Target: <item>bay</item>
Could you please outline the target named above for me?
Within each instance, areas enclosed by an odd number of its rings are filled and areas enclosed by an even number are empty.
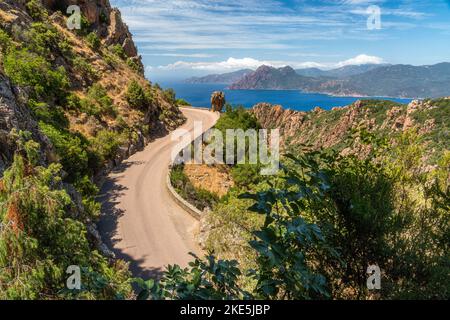
[[[318,107],[328,110],[334,107],[345,106],[353,103],[359,99],[370,99],[366,97],[339,97],[322,94],[303,93],[296,90],[228,90],[224,84],[193,84],[164,82],[159,84],[164,88],[173,88],[176,92],[178,98],[183,98],[195,107],[210,107],[210,100],[211,94],[215,91],[224,91],[227,102],[234,106],[241,105],[247,108],[252,108],[256,103],[264,102],[281,105],[286,109],[302,111],[308,111]],[[390,100],[402,103],[409,103],[412,99],[374,97],[372,98]]]

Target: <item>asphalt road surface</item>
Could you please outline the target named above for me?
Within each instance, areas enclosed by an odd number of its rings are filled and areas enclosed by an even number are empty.
[[[171,158],[172,148],[176,145],[177,141],[172,141],[170,133],[147,145],[144,150],[133,155],[107,177],[102,189],[102,216],[98,224],[103,241],[115,253],[117,257],[129,262],[133,275],[146,278],[151,277],[158,277],[168,264],[178,264],[184,267],[193,259],[188,252],[200,253],[195,240],[195,234],[198,229],[198,222],[173,201],[166,187],[166,179]],[[213,113],[207,110],[188,108],[181,108],[188,121],[181,128],[186,129],[193,132],[194,121],[202,121],[204,131],[213,126],[219,117],[218,113]]]

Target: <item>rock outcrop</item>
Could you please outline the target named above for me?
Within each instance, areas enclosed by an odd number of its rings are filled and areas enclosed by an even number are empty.
[[[43,3],[46,8],[51,12],[59,11],[66,13],[67,8],[71,5],[78,5],[80,8],[83,15],[103,40],[104,45],[108,46],[111,45],[120,44],[123,48],[127,56],[139,65],[140,69],[143,70],[143,66],[135,44],[132,38],[132,36],[127,26],[123,21],[119,10],[111,7],[109,0],[44,0]]]
[[[225,98],[225,94],[222,92],[217,91],[213,93],[211,97],[211,110],[214,112],[221,112],[226,102]]]
[[[24,106],[21,102],[19,89],[13,87],[7,77],[0,71],[0,178],[5,169],[13,160],[14,153],[17,149],[17,137],[13,135],[22,131],[27,131],[31,133],[34,140],[40,143],[42,149],[40,162],[44,165],[53,154],[51,145],[47,137],[42,134],[39,130],[36,122],[32,117],[28,108]]]
[[[309,145],[316,149],[333,147],[350,154],[350,149],[344,150],[348,143],[347,139],[351,138],[353,130],[362,127],[374,132],[389,132],[393,134],[399,132],[404,132],[411,129],[417,129],[419,134],[430,133],[434,130],[439,119],[430,118],[422,123],[417,121],[415,112],[425,112],[434,109],[432,102],[415,100],[408,105],[403,105],[391,102],[372,100],[362,100],[345,107],[334,108],[328,111],[318,108],[308,112],[286,110],[279,106],[274,106],[266,103],[262,103],[254,106],[251,111],[256,117],[263,128],[271,129],[276,128],[280,130],[282,146],[285,150],[294,146]],[[357,152],[364,152],[359,148]]]

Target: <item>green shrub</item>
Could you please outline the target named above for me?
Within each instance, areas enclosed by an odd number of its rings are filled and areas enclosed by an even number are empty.
[[[131,290],[128,280],[130,276],[122,264],[111,267],[106,259],[90,246],[84,221],[78,220],[68,213],[76,208],[67,192],[61,188],[61,165],[52,163],[48,168],[30,166],[22,156],[16,156],[12,166],[5,172],[0,191],[0,220],[2,227],[0,235],[0,299],[19,299],[23,300],[34,299],[117,299],[129,297]],[[67,277],[66,270],[69,265],[81,265],[83,284],[81,290],[64,290]]]
[[[92,172],[89,166],[89,156],[87,150],[88,144],[83,137],[71,133],[65,130],[59,129],[49,124],[40,122],[39,126],[41,130],[50,140],[54,146],[58,155],[60,158],[60,162],[68,175],[67,180],[70,182],[78,181],[76,180]]]
[[[117,108],[113,105],[113,101],[108,95],[106,89],[101,86],[101,85],[97,83],[90,88],[88,92],[88,99],[82,102],[83,110],[88,114],[97,116],[106,115],[113,117],[117,116]]]
[[[88,97],[94,100],[99,103],[103,106],[111,105],[113,101],[112,100],[108,95],[106,89],[101,85],[97,83],[96,83],[89,89],[88,93]]]
[[[31,25],[30,29],[26,33],[26,37],[27,39],[26,44],[29,49],[30,50],[42,56],[50,56],[51,53],[59,49],[60,49],[60,44],[62,41],[58,32],[56,28],[51,25],[47,23],[41,22],[36,22]]]
[[[133,80],[129,85],[127,90],[126,97],[128,103],[129,103],[130,107],[140,109],[145,109],[149,106],[148,96],[147,96],[145,91],[144,90],[137,81]]]
[[[116,44],[109,47],[109,48],[111,52],[121,59],[124,60],[127,58],[126,54],[123,48],[120,44]]]
[[[40,0],[29,0],[26,4],[26,9],[29,14],[34,20],[38,20],[42,21],[47,19],[48,18],[48,14],[46,10],[43,6]]]
[[[91,32],[86,36],[86,40],[88,44],[89,47],[95,51],[97,51],[99,50],[101,46],[101,42],[99,37],[98,36],[95,32]]]
[[[180,98],[176,100],[176,104],[179,106],[191,106],[191,104],[185,100],[181,98]]]
[[[234,109],[229,105],[227,105],[225,114],[224,112],[215,124],[215,128],[221,131],[223,135],[224,139],[224,156],[228,158],[227,152],[226,145],[232,142],[227,142],[226,133],[227,129],[242,129],[244,132],[248,130],[257,130],[261,127],[257,120],[255,116],[246,111],[243,107],[238,107]],[[258,169],[256,165],[245,166],[250,170],[246,172],[241,172],[250,179],[250,174]],[[234,163],[237,163],[237,158],[238,154],[236,150],[238,146],[237,143],[237,137],[234,138],[235,151],[233,154],[235,161]],[[249,143],[246,143],[245,157],[249,157],[248,156]],[[258,174],[254,179],[258,180],[262,178]],[[235,174],[239,174],[240,169],[238,167],[237,171],[234,170]],[[239,167],[242,169],[245,167]]]
[[[63,108],[57,106],[53,106],[53,107],[48,104],[44,102],[37,102],[34,100],[30,99],[28,103],[29,107],[32,111],[37,120],[42,121],[45,123],[51,124],[56,127],[61,128],[66,128],[69,126],[69,122],[66,116],[65,116]]]
[[[114,68],[115,68],[116,64],[117,64],[117,60],[115,56],[108,53],[105,53],[104,58],[105,63],[106,63],[110,66]]]
[[[86,36],[90,33],[91,27],[91,25],[87,18],[81,12],[81,20],[80,27],[82,28],[75,30],[76,34],[80,36]]]
[[[95,70],[92,66],[85,58],[78,56],[72,60],[72,64],[76,72],[80,73],[84,79],[86,79],[89,81],[93,81],[97,79],[98,77]]]
[[[64,106],[65,111],[66,110],[77,112],[79,112],[81,108],[81,100],[77,95],[73,93],[70,93],[66,96]]]
[[[255,116],[247,112],[245,108],[241,106],[233,109],[230,105],[227,105],[226,111],[220,118],[214,127],[220,130],[225,134],[227,129],[241,129],[245,131],[249,129],[258,129],[261,127],[257,120]]]
[[[120,134],[110,130],[105,129],[98,132],[95,137],[91,141],[91,149],[98,154],[100,159],[105,160],[109,160],[114,158],[119,148],[123,143],[123,139]]]
[[[99,15],[99,19],[100,23],[107,24],[109,21],[109,19],[106,13],[105,12],[101,12]]]
[[[10,36],[2,29],[0,29],[0,48],[2,53],[6,53],[8,49],[11,45],[12,41]]]
[[[34,90],[34,96],[43,98],[47,100],[54,98],[61,99],[65,96],[65,93],[69,86],[69,81],[67,77],[65,69],[63,67],[59,67],[54,70],[49,63],[43,58],[35,54],[30,52],[26,49],[10,49],[6,55],[4,62],[4,66],[5,72],[16,85],[32,87]]]
[[[167,100],[168,102],[172,104],[176,104],[176,95],[175,91],[171,88],[167,88],[169,89],[164,90],[164,96]]]
[[[135,71],[135,72],[140,73],[142,70],[138,63],[135,62],[132,58],[128,58],[126,61],[128,66]]]
[[[99,106],[96,102],[91,99],[87,99],[81,99],[80,102],[80,107],[79,112],[84,113],[85,113],[90,116],[93,116],[98,118],[101,117],[101,110]]]

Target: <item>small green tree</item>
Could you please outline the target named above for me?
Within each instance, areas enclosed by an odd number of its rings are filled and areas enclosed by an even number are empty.
[[[94,50],[94,51],[98,51],[100,49],[101,43],[100,39],[96,33],[95,32],[91,32],[86,36],[86,40],[90,48]]]
[[[132,108],[144,109],[148,107],[149,103],[149,100],[144,90],[139,84],[137,81],[133,80],[129,85],[126,93],[126,97],[127,101]]]
[[[109,48],[111,52],[121,59],[124,60],[127,58],[126,54],[123,48],[120,44],[116,44],[109,47]]]
[[[175,89],[169,88],[165,90],[164,91],[164,95],[168,102],[172,104],[176,104],[176,94],[174,90]]]

